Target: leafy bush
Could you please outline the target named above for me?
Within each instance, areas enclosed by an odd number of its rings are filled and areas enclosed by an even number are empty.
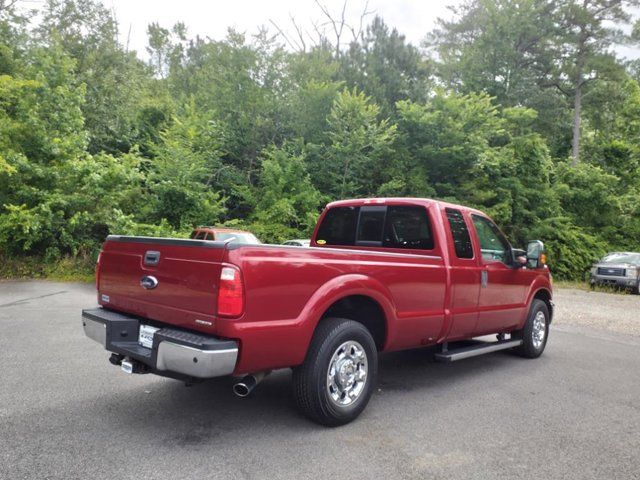
[[[584,279],[592,263],[602,257],[608,249],[606,243],[577,226],[572,224],[569,219],[561,217],[542,220],[532,231],[532,236],[544,241],[547,252],[548,264],[553,274],[560,279]]]

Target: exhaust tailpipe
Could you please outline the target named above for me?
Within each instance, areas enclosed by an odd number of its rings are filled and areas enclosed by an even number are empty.
[[[266,371],[247,375],[239,381],[233,385],[233,392],[238,396],[243,398],[248,396],[253,390],[270,372]]]

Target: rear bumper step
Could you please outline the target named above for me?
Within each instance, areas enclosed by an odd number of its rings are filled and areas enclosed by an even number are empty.
[[[452,362],[489,353],[512,348],[520,346],[524,341],[520,339],[514,339],[510,340],[504,340],[496,342],[479,342],[476,344],[453,349],[444,350],[435,354],[435,360],[443,362]]]
[[[237,342],[168,327],[161,328],[154,334],[152,348],[147,348],[138,344],[138,334],[141,323],[154,323],[137,317],[100,308],[82,311],[82,322],[85,333],[88,337],[101,344],[107,350],[142,363],[155,373],[170,376],[183,375],[183,376],[203,379],[229,375],[234,371],[238,354],[238,346]]]

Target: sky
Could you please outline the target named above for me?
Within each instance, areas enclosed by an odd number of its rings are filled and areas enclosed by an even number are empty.
[[[291,17],[313,34],[312,23],[322,24],[326,18],[314,0],[106,0],[102,0],[105,6],[115,12],[120,28],[120,38],[123,45],[128,45],[129,50],[136,50],[141,58],[147,58],[146,48],[147,42],[146,31],[148,23],[157,22],[164,27],[170,27],[180,20],[187,26],[189,37],[200,36],[218,40],[224,38],[229,26],[248,35],[255,33],[262,24],[275,33],[276,29],[269,21],[275,22],[287,35],[295,36]],[[365,0],[347,0],[346,22],[356,26],[364,9],[382,17],[387,24],[406,36],[407,40],[417,46],[434,26],[438,18],[452,19],[453,15],[447,6],[460,4],[462,0],[369,0],[368,5]],[[335,17],[339,17],[345,0],[318,0]],[[634,59],[640,58],[640,46],[620,46],[616,48],[619,56]],[[638,17],[639,10],[634,8],[634,17]],[[371,20],[374,15],[369,15],[366,19]]]
[[[125,45],[129,37],[129,49],[138,51],[139,56],[146,57],[146,28],[149,23],[158,22],[161,26],[169,27],[180,20],[186,24],[190,36],[198,35],[215,39],[223,39],[229,26],[249,35],[256,32],[260,25],[264,25],[275,33],[275,28],[270,23],[270,19],[287,33],[294,32],[290,16],[295,18],[296,23],[306,26],[313,33],[312,22],[323,23],[326,19],[314,0],[181,0],[103,0],[104,5],[114,11],[119,22],[121,42]],[[459,3],[460,0],[369,0],[367,10],[383,17],[387,24],[398,29],[411,43],[418,45],[435,24],[437,17],[452,17],[446,5]],[[365,6],[365,0],[348,0],[346,16],[349,23],[357,25]],[[340,16],[344,0],[319,0],[333,16]]]

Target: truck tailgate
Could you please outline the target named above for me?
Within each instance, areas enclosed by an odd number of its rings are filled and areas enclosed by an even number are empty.
[[[109,236],[103,246],[98,267],[98,302],[105,307],[165,323],[215,334],[215,322],[218,287],[221,267],[226,251],[224,243],[209,241],[139,237]]]

